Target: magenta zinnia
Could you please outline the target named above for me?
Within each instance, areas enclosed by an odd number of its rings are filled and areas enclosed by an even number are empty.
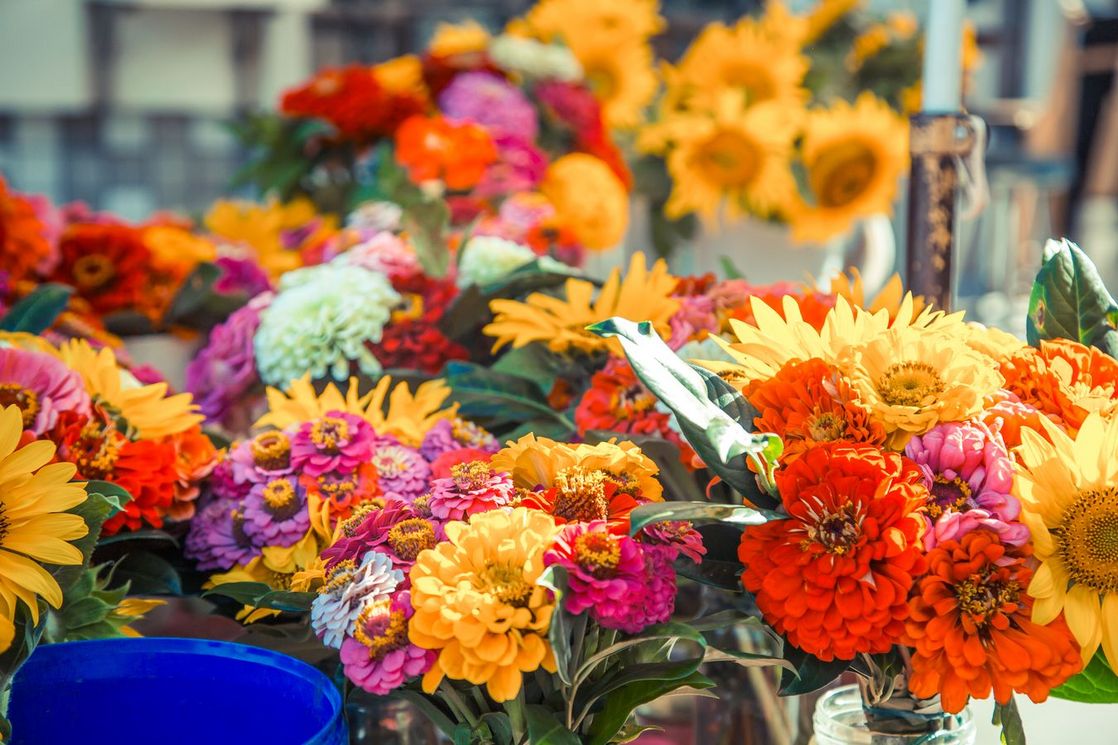
[[[89,413],[90,399],[80,375],[66,366],[62,361],[48,354],[11,347],[0,348],[0,409],[15,404],[22,414],[22,427],[40,435],[54,426],[60,412],[69,411],[84,415]]]
[[[346,636],[341,645],[340,656],[347,677],[363,689],[376,695],[386,695],[406,682],[427,672],[437,656],[436,651],[419,648],[408,640],[408,621],[414,613],[410,601],[410,593],[405,591],[391,598],[379,597],[364,606],[356,619],[352,636]]]
[[[323,416],[303,423],[293,438],[291,449],[291,467],[296,471],[314,477],[321,476],[330,472],[351,472],[371,458],[376,435],[371,426],[361,417],[341,411],[330,411]]]
[[[451,477],[434,481],[426,506],[433,516],[441,520],[463,520],[472,515],[507,505],[512,501],[516,490],[508,474],[494,472],[488,463],[475,461],[451,467]]]

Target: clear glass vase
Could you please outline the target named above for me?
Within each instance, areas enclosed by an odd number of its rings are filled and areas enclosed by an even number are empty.
[[[817,704],[813,720],[815,736],[812,745],[975,745],[977,736],[975,724],[969,710],[965,710],[959,715],[944,715],[938,728],[933,731],[921,734],[885,734],[872,732],[868,727],[858,686],[852,685],[833,689],[825,693]]]

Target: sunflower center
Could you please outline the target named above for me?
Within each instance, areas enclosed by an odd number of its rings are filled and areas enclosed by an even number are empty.
[[[310,438],[317,448],[325,453],[336,454],[343,443],[349,440],[349,423],[344,419],[339,417],[325,416],[319,419],[313,424]]]
[[[941,475],[936,475],[930,490],[930,496],[926,508],[927,514],[934,519],[939,517],[944,511],[961,512],[967,511],[972,495],[972,490],[969,484],[960,478],[948,479]]]
[[[877,169],[877,162],[872,150],[860,141],[850,141],[834,147],[820,155],[810,169],[808,179],[813,193],[816,197],[820,206],[830,208],[843,207],[858,199],[874,181]]]
[[[840,440],[845,432],[845,421],[833,412],[822,412],[812,417],[807,424],[807,430],[812,440],[816,442],[828,442]]]
[[[553,511],[554,516],[570,521],[587,522],[600,519],[605,520],[608,516],[608,500],[605,489],[607,475],[600,471],[590,471],[576,466],[562,470],[555,477],[556,494]]]
[[[807,540],[801,543],[801,548],[806,550],[812,542],[820,544],[829,554],[841,556],[850,552],[860,540],[862,518],[859,510],[854,504],[847,504],[832,512],[825,512],[817,517],[814,523],[806,525]]]
[[[268,512],[278,521],[286,521],[293,517],[301,507],[294,487],[289,479],[277,479],[271,481],[264,487],[262,496],[264,504]]]
[[[78,288],[84,291],[96,290],[101,288],[110,282],[116,274],[114,264],[110,258],[102,254],[95,253],[82,256],[75,260],[72,270],[74,281]]]
[[[775,98],[776,90],[771,76],[766,69],[756,64],[739,61],[724,64],[721,71],[721,77],[726,87],[741,89],[745,92],[747,105],[752,105]]]
[[[701,172],[706,180],[724,188],[745,186],[752,182],[759,173],[761,158],[755,143],[738,133],[724,130],[716,133],[700,146],[693,157],[694,166]]]
[[[251,448],[254,464],[259,468],[266,471],[274,471],[286,469],[290,464],[290,442],[286,435],[280,432],[267,432],[256,436],[252,441]]]
[[[400,522],[390,530],[387,539],[389,544],[397,556],[404,561],[415,561],[421,551],[434,547],[437,543],[435,534],[429,522],[421,518],[412,518]]]
[[[603,532],[586,532],[576,538],[574,546],[575,557],[577,562],[597,577],[601,577],[608,574],[618,566],[620,561],[620,542],[617,537]]]
[[[480,589],[488,593],[501,602],[516,607],[527,607],[534,587],[524,579],[522,567],[508,563],[497,563],[490,565],[479,574]]]
[[[13,383],[0,384],[0,409],[13,405],[17,406],[20,410],[22,415],[22,424],[25,429],[31,427],[41,408],[38,395],[35,391]]]
[[[589,66],[585,70],[585,79],[589,87],[599,99],[608,100],[616,94],[618,87],[615,71],[606,66],[598,64]]]
[[[883,400],[889,405],[919,407],[929,404],[928,399],[942,392],[944,388],[943,380],[931,365],[921,362],[905,362],[892,365],[883,373],[878,382],[877,389]]]
[[[471,462],[457,464],[451,467],[451,476],[459,489],[464,492],[484,490],[494,475],[488,463],[481,461],[473,461]]]
[[[1101,592],[1118,591],[1118,486],[1082,491],[1066,510],[1059,526],[1053,530],[1061,557],[1066,565],[1071,580]]]
[[[985,626],[993,616],[1007,606],[1016,604],[1020,595],[1020,587],[1016,582],[1004,579],[1000,571],[993,574],[981,575],[973,574],[967,579],[955,585],[954,589],[960,612],[966,615],[977,626]]]
[[[237,546],[241,548],[249,548],[252,544],[251,538],[247,534],[244,529],[245,518],[243,511],[238,508],[233,508],[230,514],[232,525],[231,529],[232,535]]]
[[[366,604],[359,614],[355,625],[354,638],[369,649],[370,659],[378,659],[389,652],[402,647],[408,643],[406,615],[402,609],[393,610],[391,598],[381,597]]]

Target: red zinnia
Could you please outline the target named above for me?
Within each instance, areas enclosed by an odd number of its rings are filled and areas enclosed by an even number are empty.
[[[766,622],[785,636],[792,645],[823,660],[852,659],[859,653],[885,653],[900,639],[908,613],[907,598],[915,577],[924,571],[920,538],[925,523],[919,510],[928,498],[919,467],[902,457],[865,444],[829,443],[812,447],[777,473],[777,486],[789,518],[745,528],[738,552],[744,567],[741,583],[754,595]]]
[[[392,134],[403,120],[423,110],[423,102],[415,97],[386,91],[376,78],[373,68],[355,64],[340,68],[328,68],[320,71],[308,82],[283,94],[280,110],[287,115],[321,118],[332,124],[344,138],[363,140]]]
[[[560,526],[569,522],[589,522],[597,520],[606,520],[611,529],[628,535],[629,515],[641,502],[634,495],[635,483],[622,484],[609,474],[600,470],[589,470],[575,465],[556,474],[553,487],[541,491],[531,492],[521,492],[519,505],[549,513]]]
[[[147,279],[152,257],[139,229],[121,224],[83,223],[70,226],[64,234],[60,245],[61,259],[52,279],[74,287],[78,295],[85,299],[96,312],[104,314],[140,306],[147,288]]]
[[[466,348],[448,338],[438,327],[438,323],[458,291],[452,280],[436,280],[419,273],[393,281],[394,288],[405,297],[406,308],[393,313],[392,322],[385,327],[381,341],[370,346],[374,354],[385,368],[413,369],[432,374],[438,374],[449,360],[468,359],[469,354]]]
[[[1025,591],[1034,572],[1026,565],[1027,554],[1019,550],[1010,554],[992,531],[976,530],[957,540],[942,541],[927,555],[928,573],[918,583],[910,602],[904,642],[914,647],[910,688],[916,696],[929,697],[939,694],[945,712],[959,713],[966,705],[969,696],[984,699],[993,691],[996,702],[1007,704],[1015,690],[1024,693],[1037,704],[1047,699],[1050,690],[1082,669],[1081,651],[1062,616],[1045,627],[1031,621],[1032,600]]]

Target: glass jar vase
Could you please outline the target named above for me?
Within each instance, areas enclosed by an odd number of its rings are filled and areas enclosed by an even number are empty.
[[[872,732],[868,729],[861,696],[857,685],[849,685],[827,691],[818,701],[813,718],[814,734],[813,745],[975,745],[977,736],[975,723],[968,709],[957,715],[944,715],[939,728],[931,732],[920,734],[885,734]]]

